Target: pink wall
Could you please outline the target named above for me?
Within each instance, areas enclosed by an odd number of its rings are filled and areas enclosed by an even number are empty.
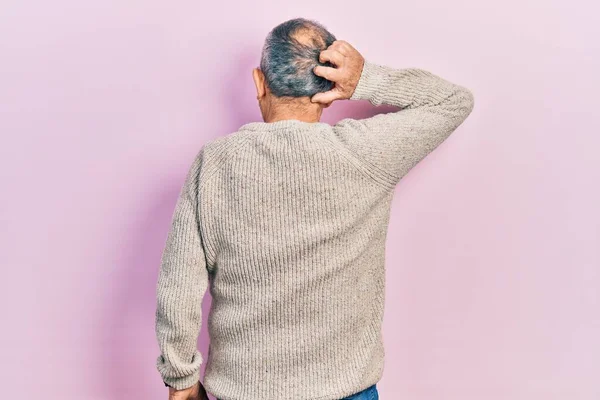
[[[387,351],[386,372],[379,386],[382,399],[441,400],[596,400],[600,398],[600,181],[598,101],[600,61],[599,30],[592,20],[599,10],[584,2],[532,1],[483,2],[479,0],[396,2],[303,1],[281,5],[274,1],[241,2],[74,0],[3,2],[0,18],[0,109],[2,201],[0,211],[1,264],[5,273],[2,295],[2,398],[39,398],[69,400],[167,399],[154,364],[158,352],[153,330],[157,268],[179,187],[196,150],[207,140],[235,131],[242,123],[259,120],[250,70],[256,65],[264,36],[275,24],[299,15],[319,20],[374,61],[399,67],[420,66],[471,88],[477,100],[473,114],[450,139],[406,176],[397,189],[388,242],[388,283],[385,328]],[[326,110],[326,122],[373,113],[366,104],[343,102]],[[207,351],[207,332],[201,332],[201,350]]]

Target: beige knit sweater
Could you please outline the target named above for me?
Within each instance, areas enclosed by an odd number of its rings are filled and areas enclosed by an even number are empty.
[[[396,69],[366,61],[352,100],[367,99],[374,105],[387,104],[400,107],[398,111],[358,120],[347,118],[334,125],[288,120],[248,123],[234,133],[210,141],[201,148],[189,170],[177,202],[162,259],[157,288],[156,333],[161,352],[156,365],[164,382],[178,389],[189,387],[200,379],[200,365],[206,360],[206,372],[203,382],[208,392],[224,400],[321,400],[340,399],[376,383],[381,378],[384,364],[384,349],[381,332],[384,307],[385,268],[384,256],[391,201],[395,186],[406,173],[450,135],[464,121],[474,107],[471,91],[418,68]],[[208,321],[210,347],[205,360],[196,347],[201,325],[201,301],[208,287],[213,299]]]

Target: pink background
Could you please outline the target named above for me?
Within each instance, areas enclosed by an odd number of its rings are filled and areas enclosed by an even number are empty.
[[[233,132],[243,123],[260,120],[251,76],[265,35],[276,24],[297,16],[319,19],[339,38],[349,41],[371,61],[398,67],[420,66],[472,89],[477,100],[473,114],[440,148],[411,171],[397,188],[388,241],[388,278],[385,329],[387,352],[385,375],[379,386],[382,399],[441,400],[600,400],[600,202],[599,29],[593,22],[599,10],[589,2],[468,0],[397,2],[300,1],[290,5],[271,1],[240,2],[75,0],[35,1],[3,2],[0,17],[0,109],[2,201],[0,211],[1,264],[4,272],[2,295],[2,398],[94,399],[167,399],[167,393],[154,366],[158,351],[154,336],[155,286],[158,264],[179,187],[196,152],[205,141]],[[324,122],[374,114],[365,102],[342,102],[325,111]],[[199,347],[206,353],[208,337],[203,329]]]

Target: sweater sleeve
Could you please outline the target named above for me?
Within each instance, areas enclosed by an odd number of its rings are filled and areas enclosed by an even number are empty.
[[[367,100],[373,105],[377,106],[383,104],[399,107],[400,110],[363,119],[343,119],[334,126],[334,131],[341,142],[373,168],[387,175],[391,181],[397,183],[408,171],[446,139],[467,117],[472,111],[474,104],[473,94],[466,88],[448,81],[427,71],[415,68],[397,69],[365,61],[359,81],[350,100]]]
[[[157,298],[155,318],[155,331],[160,350],[160,354],[156,361],[156,366],[165,384],[179,390],[193,386],[199,380],[200,369],[203,359],[197,347],[197,343],[201,326],[201,304],[208,285],[208,273],[201,238],[198,210],[199,180],[202,152],[200,151],[188,172],[178,197],[162,257],[156,291]]]

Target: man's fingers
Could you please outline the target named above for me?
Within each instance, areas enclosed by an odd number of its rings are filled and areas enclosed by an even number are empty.
[[[351,45],[347,42],[343,40],[336,40],[327,48],[329,49],[333,49],[337,51],[341,54],[345,56],[347,56],[352,53],[354,49],[352,45]]]
[[[332,90],[329,91],[315,94],[311,99],[311,102],[317,103],[328,104],[334,101],[335,100],[340,98],[340,94],[336,91]]]
[[[325,62],[329,61],[330,62],[338,67],[342,66],[345,58],[343,54],[334,49],[328,49],[321,51],[319,58],[320,62]]]
[[[313,69],[313,70],[316,75],[323,77],[328,80],[335,82],[340,78],[342,74],[341,75],[340,71],[335,68],[318,65]]]

